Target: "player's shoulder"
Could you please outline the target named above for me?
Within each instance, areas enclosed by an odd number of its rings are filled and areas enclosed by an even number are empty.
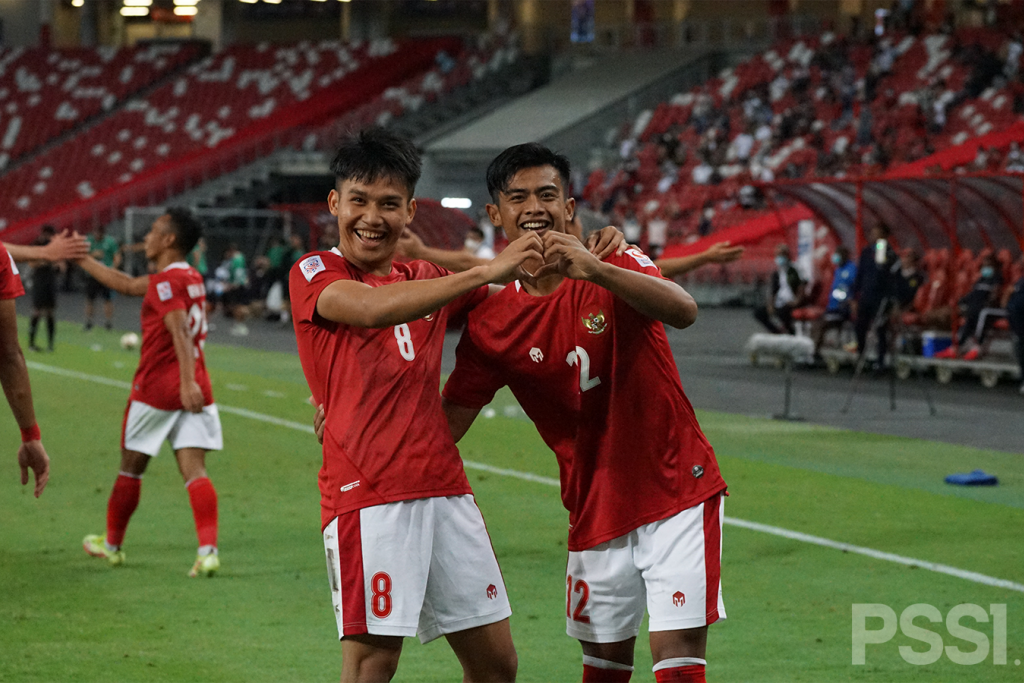
[[[395,261],[392,266],[395,272],[399,273],[409,279],[431,279],[446,276],[452,273],[447,269],[425,260],[412,260],[403,262]]]
[[[302,278],[307,282],[311,282],[322,273],[348,273],[347,263],[342,255],[335,249],[322,251],[316,251],[308,253],[298,259],[291,268],[292,279]]]
[[[605,258],[604,261],[613,265],[634,269],[638,266],[642,268],[654,268],[656,267],[651,257],[637,247],[629,247],[623,254],[619,255],[614,252]]]

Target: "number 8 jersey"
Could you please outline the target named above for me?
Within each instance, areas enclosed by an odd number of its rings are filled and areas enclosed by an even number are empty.
[[[322,466],[319,477],[323,526],[345,512],[395,501],[468,494],[472,492],[441,407],[440,388],[441,353],[448,319],[461,317],[487,296],[487,286],[469,292],[433,314],[409,323],[378,329],[357,327],[325,320],[316,311],[318,297],[329,284],[342,279],[357,281],[375,287],[403,281],[432,279],[448,275],[449,271],[424,261],[393,264],[390,275],[380,276],[362,272],[335,250],[315,252],[298,261],[291,269],[289,286],[298,351],[306,379],[315,401],[325,406],[326,424]]]
[[[177,309],[185,310],[192,340],[195,363],[195,379],[202,391],[205,405],[214,403],[203,351],[207,330],[205,310],[205,291],[202,276],[185,262],[177,262],[169,265],[161,272],[150,275],[148,287],[143,299],[141,312],[142,332],[141,359],[133,381],[130,400],[140,402],[161,410],[183,410],[180,395],[180,372],[172,337],[164,321],[165,315]]]

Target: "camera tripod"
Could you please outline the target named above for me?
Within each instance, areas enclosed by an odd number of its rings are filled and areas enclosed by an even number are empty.
[[[899,315],[900,311],[899,304],[892,295],[884,297],[870,325],[863,347],[858,349],[858,357],[845,404],[841,411],[844,414],[848,412],[851,406],[867,361],[867,351],[873,341],[877,347],[878,338],[892,319],[893,324],[887,338],[886,351],[891,361],[888,370],[890,411],[896,411],[896,340],[903,335],[903,325]],[[921,384],[931,416],[936,416],[936,410],[928,384],[924,379],[918,364],[911,363],[916,378]],[[884,368],[885,354],[876,361]]]

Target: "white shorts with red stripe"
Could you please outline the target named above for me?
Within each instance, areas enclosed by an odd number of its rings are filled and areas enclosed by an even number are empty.
[[[620,642],[638,635],[645,607],[650,614],[649,631],[683,630],[705,626],[725,617],[720,581],[723,496],[719,495],[668,518],[644,525],[627,534],[579,552],[569,552],[566,577],[567,613],[567,634],[579,640],[601,643]]]
[[[223,449],[222,431],[217,406],[213,404],[204,406],[201,413],[193,413],[183,410],[161,410],[139,401],[130,401],[126,410],[122,434],[122,448],[155,457],[166,439],[174,451],[184,448],[198,448],[208,451]]]
[[[511,615],[506,589],[480,512],[472,495],[405,500],[341,514],[329,523],[323,533],[333,603],[340,637],[363,634],[408,637],[417,635],[423,644],[443,635],[501,621]]]

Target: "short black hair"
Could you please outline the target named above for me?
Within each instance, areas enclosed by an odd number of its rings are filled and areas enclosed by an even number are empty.
[[[421,162],[419,153],[412,140],[375,125],[343,139],[331,164],[336,183],[348,180],[370,183],[385,179],[401,182],[407,189],[411,199],[421,173]]]
[[[183,254],[189,254],[195,246],[202,235],[202,227],[200,223],[189,210],[182,208],[168,208],[165,214],[169,217],[176,240],[176,245]]]
[[[506,192],[509,184],[516,174],[525,169],[551,165],[558,173],[561,179],[564,193],[567,195],[569,191],[571,168],[568,158],[551,150],[540,143],[526,143],[507,148],[489,164],[486,175],[487,189],[493,201],[498,203],[501,192]]]

